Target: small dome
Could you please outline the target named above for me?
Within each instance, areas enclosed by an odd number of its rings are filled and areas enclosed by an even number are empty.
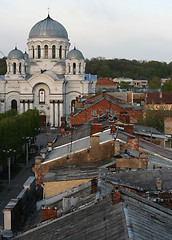
[[[58,22],[54,20],[48,15],[49,16],[45,19],[41,21],[40,21],[33,26],[29,34],[29,39],[32,38],[63,38],[68,39],[68,35],[66,30],[63,26],[63,25]]]
[[[68,52],[67,57],[67,59],[71,59],[69,60],[76,59],[78,60],[83,59],[84,61],[84,57],[82,53],[80,52],[82,51],[80,51],[74,47],[74,49]]]
[[[14,49],[11,51],[10,52],[8,55],[8,59],[24,59],[24,54],[22,53],[23,52],[18,49],[17,48],[16,46],[15,49]]]

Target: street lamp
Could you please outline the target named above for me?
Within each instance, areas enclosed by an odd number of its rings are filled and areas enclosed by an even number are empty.
[[[11,179],[11,155],[14,153],[16,153],[16,150],[14,149],[11,149],[7,150],[3,150],[4,153],[7,153],[8,161],[8,181],[10,185]]]
[[[29,150],[28,152],[29,148],[29,141],[32,140],[32,137],[23,137],[23,138],[25,142],[26,156],[26,164],[28,167],[28,158]]]

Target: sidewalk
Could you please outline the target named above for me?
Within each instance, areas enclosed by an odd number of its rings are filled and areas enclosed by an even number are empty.
[[[28,165],[27,167],[25,163],[20,163],[19,165],[21,168],[20,172],[15,176],[11,180],[10,184],[9,185],[8,180],[1,180],[3,188],[4,188],[0,193],[0,230],[3,226],[3,222],[4,224],[3,217],[3,212],[2,212],[5,207],[11,199],[17,197],[17,196],[23,188],[23,185],[28,178],[28,177],[33,176],[34,176],[34,174],[31,168],[34,163],[34,158],[35,160],[34,156],[33,158],[29,160]],[[57,134],[45,133],[43,133],[39,135],[38,134],[35,145],[41,146],[42,148],[47,146],[47,141],[52,141],[56,138]]]

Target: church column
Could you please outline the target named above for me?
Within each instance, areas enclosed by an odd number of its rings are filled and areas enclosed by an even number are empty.
[[[59,120],[61,126],[61,118],[63,115],[63,101],[60,101],[59,106]]]
[[[29,110],[28,109],[28,102],[25,101],[25,111]]]
[[[60,127],[60,101],[58,99],[58,103],[56,104],[58,104],[57,109],[57,111],[58,115],[57,113],[58,122],[57,126]]]
[[[16,74],[19,74],[19,63],[17,61],[16,66]]]
[[[53,102],[50,102],[50,123],[52,127],[54,125],[53,120]]]
[[[65,59],[65,48],[63,44],[62,47],[62,59]]]
[[[33,101],[31,99],[30,104],[30,109],[33,109]]]
[[[41,59],[44,59],[44,49],[41,45]]]
[[[58,126],[58,104],[56,100],[55,105],[55,126]]]

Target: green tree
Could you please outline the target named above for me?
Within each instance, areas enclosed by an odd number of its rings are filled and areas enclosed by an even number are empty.
[[[148,88],[151,89],[160,89],[161,87],[161,82],[160,78],[156,76],[157,77],[153,77],[151,81],[149,81]]]
[[[162,105],[162,106],[156,109],[154,105],[147,107],[144,109],[142,117],[138,120],[138,124],[140,125],[152,127],[156,128],[158,130],[163,132],[164,130],[164,118],[172,116],[172,111],[169,110]]]
[[[169,81],[163,84],[162,89],[163,92],[172,92],[172,79],[169,80]]]

